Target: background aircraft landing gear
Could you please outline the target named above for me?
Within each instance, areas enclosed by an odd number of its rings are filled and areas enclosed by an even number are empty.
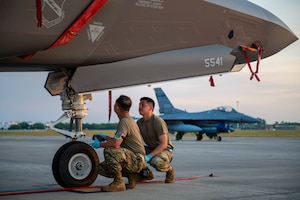
[[[206,134],[209,139],[210,137],[210,140],[216,140],[220,142],[221,140],[222,142],[222,137],[217,135]]]
[[[52,170],[54,177],[58,184],[62,186],[67,188],[72,187],[78,187],[89,186],[94,182],[98,175],[97,170],[97,166],[99,163],[99,159],[97,154],[94,149],[87,144],[83,142],[75,141],[77,142],[70,142],[63,145],[56,153],[53,159],[52,166]]]
[[[184,134],[183,132],[178,132],[176,135],[176,139],[177,141],[182,139],[182,138]]]
[[[219,141],[219,142],[222,141],[222,137],[220,136],[212,136],[208,138],[213,139]]]
[[[199,141],[203,140],[203,134],[202,133],[198,133],[197,135],[196,133],[197,141]]]

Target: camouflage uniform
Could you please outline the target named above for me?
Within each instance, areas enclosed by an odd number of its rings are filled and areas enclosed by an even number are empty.
[[[124,148],[116,148],[108,147],[104,149],[104,155],[105,161],[100,163],[98,167],[98,173],[103,176],[111,178],[113,178],[116,173],[122,171],[123,176],[124,175],[134,172],[138,172],[146,166],[144,158],[145,157],[141,154],[132,152],[131,150]]]
[[[166,125],[163,119],[154,115],[148,120],[144,122],[143,118],[137,121],[137,123],[139,127],[144,140],[147,146],[145,146],[146,151],[146,155],[152,152],[159,144],[159,137],[163,134],[168,134],[168,130]],[[167,149],[166,149],[159,154],[153,157],[151,161],[150,160],[150,165],[156,169],[157,171],[166,172],[170,169],[171,165],[170,164],[172,160],[173,156],[172,150],[173,152],[174,147],[170,140],[168,142]]]
[[[139,129],[136,123],[133,118],[128,116],[121,119],[118,125],[114,138],[118,140],[119,139],[123,139],[122,145],[118,148],[110,147],[106,147],[104,150],[104,155],[105,161],[100,163],[98,167],[98,173],[103,176],[107,177],[114,178],[115,174],[122,172],[122,174],[125,175],[129,173],[140,172],[140,170],[146,166],[145,159],[144,160],[145,155],[145,151]]]
[[[173,153],[171,152],[171,148],[170,150],[165,150],[163,151],[159,154],[152,158],[150,162],[149,162],[152,167],[154,167],[157,171],[166,172],[170,169],[170,164],[172,160],[173,156]],[[152,152],[152,150],[147,147],[144,148],[146,148],[146,152],[147,154]]]

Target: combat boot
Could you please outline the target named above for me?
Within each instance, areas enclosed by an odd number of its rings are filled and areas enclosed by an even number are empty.
[[[128,179],[128,184],[125,184],[126,188],[127,189],[131,189],[135,188],[136,184],[136,183],[140,178],[140,177],[139,173],[130,173],[126,176]]]
[[[154,177],[153,172],[148,168],[149,173],[147,177],[147,180],[152,180]]]
[[[154,177],[153,172],[149,169],[151,168],[145,167],[147,168],[142,169],[140,173],[139,179],[137,179],[137,182],[147,182],[147,180],[152,180]]]
[[[165,183],[174,183],[175,181],[175,171],[173,167],[171,165],[169,171],[167,171],[166,176]]]
[[[117,174],[116,174],[114,178],[114,181],[108,185],[107,186],[103,186],[101,189],[102,192],[108,192],[125,191],[126,189],[125,184],[123,180],[122,175],[121,173]]]

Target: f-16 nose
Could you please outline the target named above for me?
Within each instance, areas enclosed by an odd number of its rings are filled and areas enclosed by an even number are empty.
[[[246,123],[260,123],[261,121],[259,119],[251,117],[252,116],[250,116],[245,115],[241,117],[241,122]]]

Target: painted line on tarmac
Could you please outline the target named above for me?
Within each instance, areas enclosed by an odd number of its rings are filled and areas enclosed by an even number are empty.
[[[86,190],[99,189],[103,186],[88,186],[86,187],[82,187],[64,188],[44,189],[38,190],[34,190],[18,191],[0,192],[0,196],[6,196],[21,195],[30,194],[41,193],[60,192],[65,191],[78,192],[82,191],[83,192]],[[175,182],[176,181],[193,180],[198,178],[201,176],[193,176],[189,177],[175,178]],[[150,180],[146,182],[139,182],[136,184],[143,184],[158,183],[165,182],[165,180]],[[97,192],[99,192],[98,190]]]

